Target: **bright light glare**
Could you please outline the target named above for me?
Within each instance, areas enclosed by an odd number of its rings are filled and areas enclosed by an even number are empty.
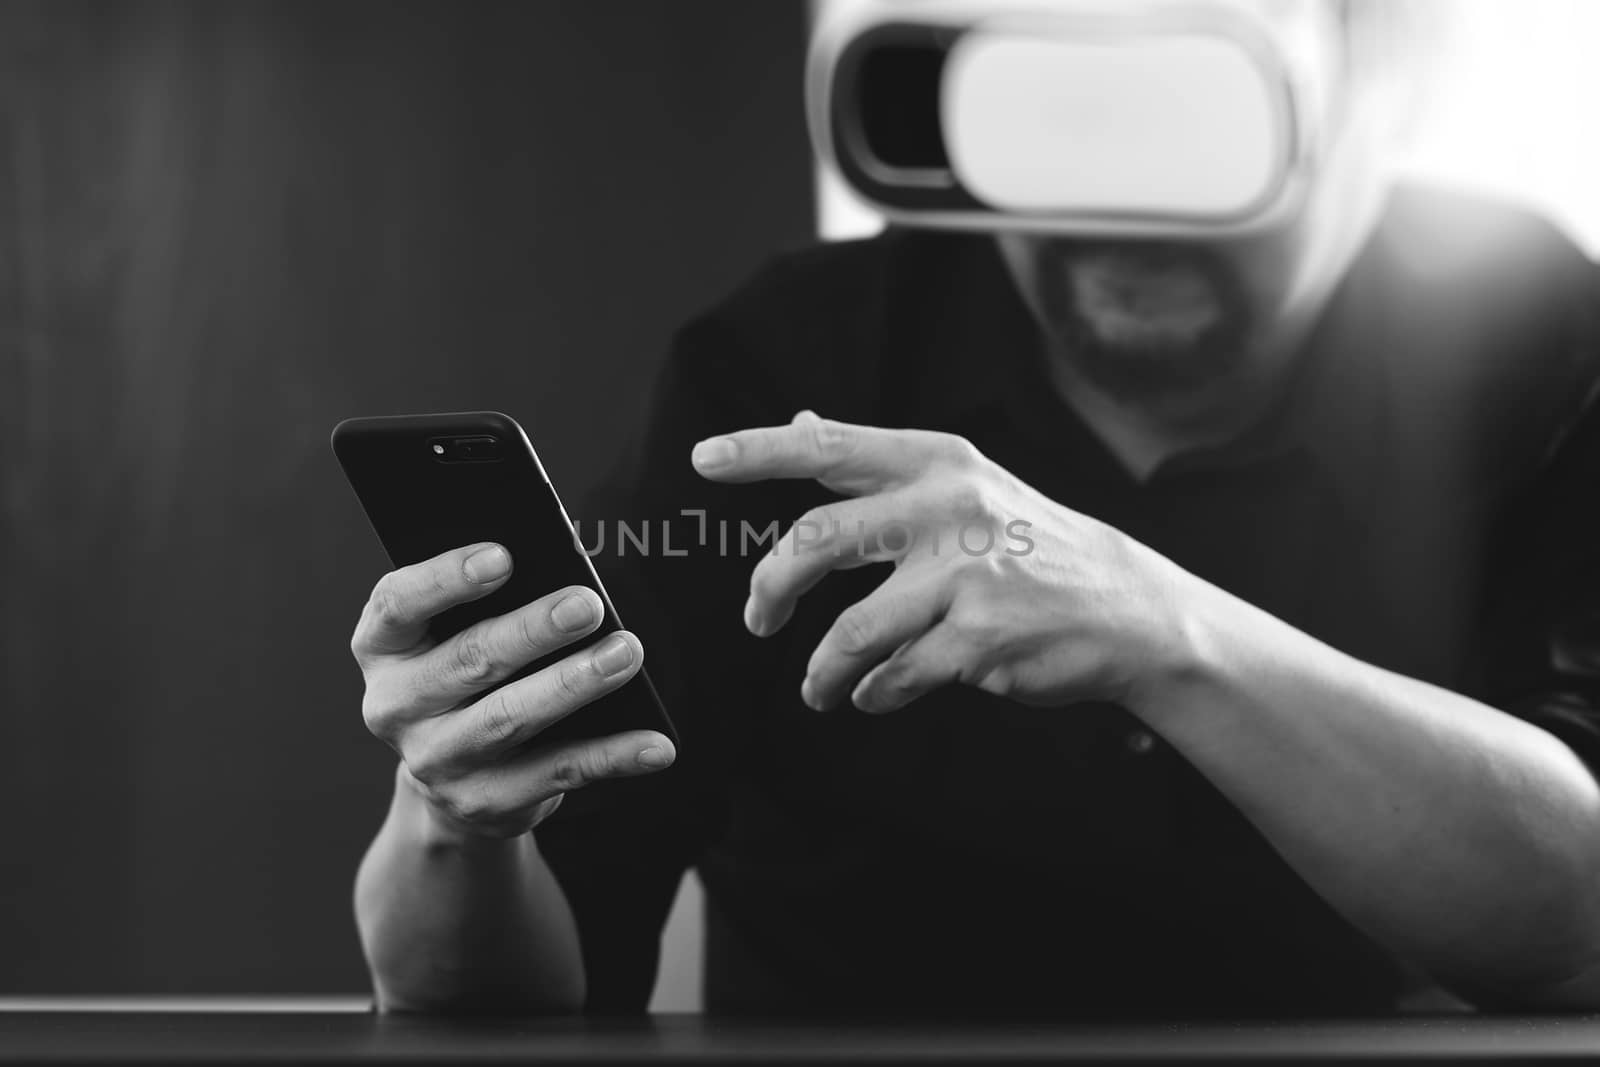
[[[1600,103],[1600,66],[1593,58],[1600,41],[1600,4],[1592,0],[1451,0],[1450,10],[1460,21],[1442,70],[1438,98],[1407,169],[1445,183],[1506,196],[1534,206],[1563,226],[1591,257],[1600,257],[1600,127],[1595,115]]]
[[[1434,103],[1404,170],[1432,181],[1514,199],[1540,210],[1559,224],[1594,258],[1600,258],[1600,64],[1592,59],[1600,44],[1600,0],[1448,0],[1447,9],[1454,21],[1449,36],[1449,53],[1439,59],[1440,82]],[[882,220],[831,174],[817,168],[817,206],[819,235],[830,240],[869,235],[882,227]],[[816,0],[819,7],[852,4],[860,0]]]

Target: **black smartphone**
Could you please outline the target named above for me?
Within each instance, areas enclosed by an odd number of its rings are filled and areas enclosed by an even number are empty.
[[[584,585],[597,592],[606,610],[602,624],[590,635],[530,663],[499,685],[509,684],[624,628],[527,436],[513,418],[495,411],[346,419],[332,430],[331,446],[382,545],[396,568],[424,561],[450,549],[478,542],[497,542],[509,550],[513,563],[512,577],[491,594],[440,613],[430,624],[431,636],[439,642],[484,619],[503,614],[568,585]],[[653,729],[678,742],[674,727],[647,673],[642,670],[622,686],[544,729],[529,744],[540,745],[597,738],[637,729]]]

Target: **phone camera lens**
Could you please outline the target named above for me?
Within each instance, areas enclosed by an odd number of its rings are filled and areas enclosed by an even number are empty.
[[[436,461],[445,463],[468,462],[495,462],[501,459],[499,439],[491,434],[457,437],[442,437],[429,440],[428,446]]]
[[[465,437],[438,438],[429,442],[429,447],[436,460],[449,463],[458,462],[491,462],[500,460],[500,441],[492,435],[476,435]]]

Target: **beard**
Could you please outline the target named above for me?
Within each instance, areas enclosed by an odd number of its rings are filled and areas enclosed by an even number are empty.
[[[1060,358],[1077,370],[1087,381],[1117,401],[1127,403],[1177,399],[1227,380],[1244,366],[1253,325],[1250,307],[1235,268],[1212,248],[1200,244],[1148,241],[1115,242],[1060,240],[1039,247],[1035,261],[1041,311]]]

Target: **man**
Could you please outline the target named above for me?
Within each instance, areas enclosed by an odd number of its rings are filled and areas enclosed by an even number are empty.
[[[367,678],[366,721],[400,756],[393,807],[357,877],[357,916],[382,1007],[413,1010],[642,1011],[654,977],[658,933],[683,870],[697,866],[707,888],[707,1007],[711,1012],[1048,1017],[1291,1015],[1393,1011],[1432,984],[1486,1007],[1600,1006],[1600,666],[1594,610],[1600,596],[1600,424],[1588,408],[1600,375],[1593,268],[1553,229],[1508,207],[1388,185],[1379,158],[1382,71],[1361,31],[1376,5],[1293,4],[1293,15],[1335,27],[1344,103],[1294,212],[1247,234],[1211,238],[894,230],[882,238],[783,258],[678,336],[630,475],[581,515],[600,523],[699,519],[673,534],[688,556],[598,557],[624,613],[651,642],[652,670],[681,729],[682,757],[639,796],[595,814],[551,816],[565,791],[674,764],[672,742],[650,732],[557,749],[538,746],[539,728],[631,679],[644,658],[638,637],[622,635],[485,697],[483,687],[595,628],[594,595],[565,589],[435,647],[424,638],[429,616],[493,589],[516,562],[492,545],[471,545],[380,580],[351,643]],[[751,552],[743,536],[777,519],[789,532]]]

